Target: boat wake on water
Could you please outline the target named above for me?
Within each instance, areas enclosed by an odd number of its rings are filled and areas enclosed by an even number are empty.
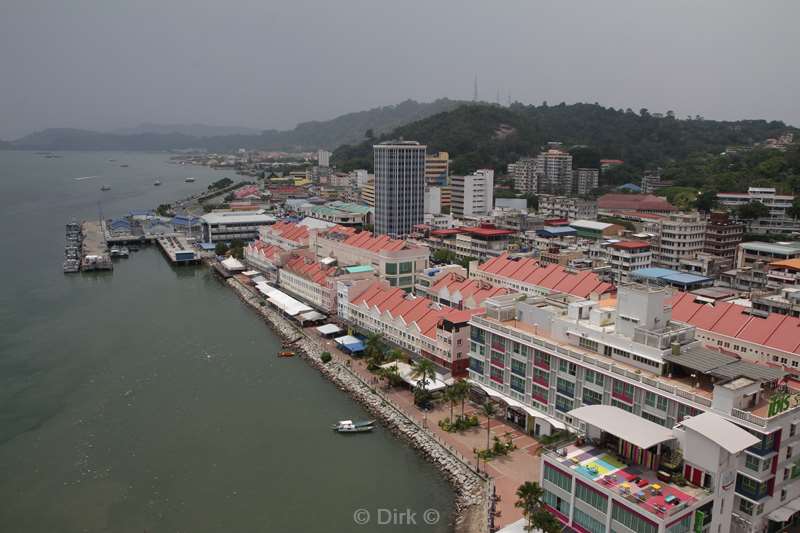
[[[76,181],[81,181],[93,179],[100,177],[101,176],[86,176],[82,177],[77,177],[73,179]]]

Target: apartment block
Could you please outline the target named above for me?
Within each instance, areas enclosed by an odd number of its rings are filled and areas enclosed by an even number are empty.
[[[747,222],[748,231],[752,233],[788,233],[800,230],[800,222],[787,215],[787,210],[793,205],[794,195],[779,195],[775,188],[755,187],[750,187],[746,193],[718,193],[717,197],[720,205],[731,210],[743,205],[753,202],[763,203],[769,210],[769,215]]]
[[[542,194],[538,196],[539,201],[538,210],[539,215],[548,218],[565,219],[569,221],[578,220],[593,220],[597,218],[597,205],[596,201],[574,197]]]
[[[680,260],[686,258],[691,259],[705,250],[706,234],[706,219],[698,213],[674,213],[645,222],[645,231],[655,235],[651,241],[653,246],[653,264],[665,268],[678,269],[680,265]]]
[[[724,258],[729,259],[732,265],[735,258],[738,245],[741,243],[745,228],[744,224],[733,220],[727,213],[719,212],[712,212],[709,216],[706,225],[706,231],[704,251],[709,254]]]
[[[433,154],[427,154],[425,157],[425,167],[424,171],[425,181],[426,185],[441,186],[447,186],[449,183],[449,153],[444,151]]]
[[[587,195],[599,187],[599,182],[600,170],[592,168],[579,168],[574,170],[573,175],[573,192],[579,196],[583,196]]]
[[[469,176],[452,176],[452,194],[451,213],[457,217],[472,217],[488,215],[493,207],[494,171],[489,169],[481,169]]]

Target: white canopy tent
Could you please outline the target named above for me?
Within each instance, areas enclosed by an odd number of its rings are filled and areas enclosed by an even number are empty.
[[[316,311],[312,311],[307,312],[303,313],[298,317],[302,321],[313,321],[322,320],[326,318],[326,316]]]
[[[240,261],[233,257],[229,257],[222,261],[222,266],[230,272],[237,272],[244,271],[246,268]]]
[[[399,361],[394,361],[380,366],[383,368],[396,367],[399,375],[403,381],[412,387],[418,387],[421,380],[413,376],[414,371],[414,367],[406,363]],[[429,379],[426,384],[425,389],[431,392],[436,392],[445,389],[449,383],[440,375],[436,373],[436,377],[432,380]]]
[[[331,335],[342,331],[342,328],[334,324],[326,324],[315,328],[319,333],[323,335]]]
[[[272,287],[265,283],[257,283],[256,287],[267,299],[270,303],[290,316],[295,316],[299,314],[313,311],[313,309],[279,290]]]

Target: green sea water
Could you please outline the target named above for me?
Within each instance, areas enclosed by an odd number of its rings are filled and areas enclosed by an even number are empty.
[[[68,220],[115,216],[190,195],[229,173],[169,164],[166,154],[65,152],[51,160],[32,152],[0,152],[0,233],[2,246],[0,288],[0,532],[248,532],[447,531],[452,509],[452,492],[431,466],[382,428],[370,435],[337,435],[328,428],[335,419],[367,417],[359,407],[299,359],[276,359],[279,340],[238,298],[203,267],[172,268],[155,248],[146,248],[115,264],[115,272],[64,276],[62,272],[64,225]],[[391,509],[399,512],[415,511],[417,526],[392,524]],[[431,527],[420,520],[425,509],[436,509],[442,517]],[[362,527],[352,520],[357,509],[370,511],[370,522]],[[189,175],[198,179],[192,185],[183,181]],[[152,186],[158,176],[164,185]],[[113,189],[101,193],[104,183]]]

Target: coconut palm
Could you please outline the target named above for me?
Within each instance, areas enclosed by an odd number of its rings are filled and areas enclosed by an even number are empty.
[[[453,423],[454,409],[454,405],[459,399],[459,394],[454,384],[446,389],[444,393],[444,399],[449,403],[450,409],[450,422]]]
[[[468,382],[464,379],[457,381],[454,385],[454,387],[461,404],[461,418],[463,419],[465,415],[465,401],[469,395],[470,386]]]
[[[422,389],[427,390],[427,384],[435,379],[435,365],[429,360],[422,357],[416,364],[411,374],[413,378],[418,380]]]
[[[385,350],[385,346],[383,340],[383,335],[380,333],[371,333],[367,338],[365,344],[367,356],[371,359],[374,364],[379,365],[383,358],[383,353]]]
[[[522,509],[522,512],[527,521],[525,528],[526,532],[534,529],[534,520],[536,513],[542,509],[542,504],[541,499],[543,496],[543,489],[535,482],[527,481],[518,487],[516,494],[518,499],[515,503],[515,507]]]
[[[495,405],[488,398],[482,406],[482,414],[487,417],[487,443],[486,450],[488,451],[490,448],[490,424],[491,420],[497,413],[497,409]]]

